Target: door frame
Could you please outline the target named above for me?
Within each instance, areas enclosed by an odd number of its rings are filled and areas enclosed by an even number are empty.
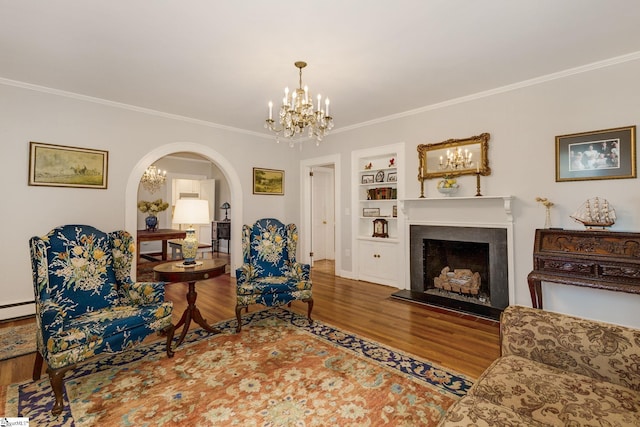
[[[334,274],[339,275],[338,272],[342,271],[342,243],[341,238],[342,234],[341,215],[341,199],[340,195],[341,181],[341,159],[339,154],[307,159],[300,161],[301,191],[301,202],[300,253],[300,261],[304,263],[310,263],[311,239],[312,228],[311,219],[311,182],[310,173],[314,167],[320,167],[329,165],[333,165],[334,173],[334,209],[335,229],[334,233],[335,251],[335,267]]]

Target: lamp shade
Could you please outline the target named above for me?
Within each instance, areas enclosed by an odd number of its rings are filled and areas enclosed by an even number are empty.
[[[230,204],[228,202],[224,202],[220,208],[223,209],[230,209]]]
[[[210,222],[209,209],[209,204],[207,200],[195,199],[178,199],[176,203],[173,216],[173,223],[190,225],[197,224],[206,224]]]

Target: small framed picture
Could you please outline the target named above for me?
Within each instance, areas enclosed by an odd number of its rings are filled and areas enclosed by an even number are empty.
[[[394,205],[392,209],[392,215],[393,217],[397,217],[397,205]]]
[[[569,181],[636,178],[636,126],[625,127],[557,136],[556,141],[556,182]]]
[[[382,171],[378,171],[375,176],[375,182],[384,182],[385,175],[384,171],[380,170]]]
[[[361,183],[364,184],[369,184],[374,183],[374,175],[362,175],[361,179]]]
[[[253,194],[272,195],[284,195],[284,182],[285,170],[278,170],[253,167]]]
[[[387,182],[397,182],[397,172],[388,172],[387,177]]]
[[[363,217],[376,217],[380,216],[380,208],[363,208]]]

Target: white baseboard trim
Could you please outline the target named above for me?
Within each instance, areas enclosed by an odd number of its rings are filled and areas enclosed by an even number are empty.
[[[9,306],[0,308],[0,321],[23,317],[26,316],[35,315],[35,302],[29,303]]]

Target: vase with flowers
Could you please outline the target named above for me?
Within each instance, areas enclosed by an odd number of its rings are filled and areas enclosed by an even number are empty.
[[[156,231],[158,227],[158,222],[157,213],[161,212],[165,210],[169,207],[169,203],[165,202],[164,203],[162,199],[158,199],[154,201],[140,201],[137,206],[141,213],[147,213],[148,215],[145,219],[146,231]]]

